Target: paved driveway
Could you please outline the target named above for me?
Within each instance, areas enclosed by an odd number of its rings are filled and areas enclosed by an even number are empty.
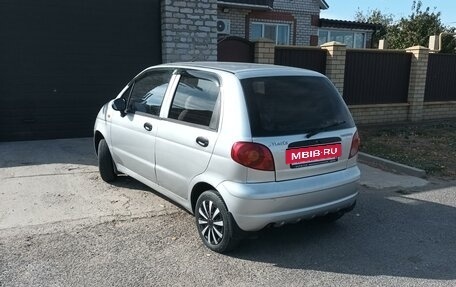
[[[0,286],[162,286],[166,285],[257,286],[456,286],[456,182],[442,182],[432,178],[429,182],[416,178],[395,175],[362,165],[363,176],[359,203],[355,210],[333,225],[323,226],[310,222],[262,231],[257,237],[245,241],[241,247],[230,255],[221,255],[210,252],[200,243],[191,215],[158,195],[151,189],[128,177],[122,177],[113,185],[106,184],[99,177],[90,139],[70,139],[66,140],[8,143],[0,143]]]

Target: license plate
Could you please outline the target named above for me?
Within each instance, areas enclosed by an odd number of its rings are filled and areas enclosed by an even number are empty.
[[[341,143],[336,143],[338,144],[333,144],[313,146],[297,148],[287,149],[286,152],[286,164],[292,165],[296,165],[313,162],[329,160],[336,160],[342,156],[342,147]]]

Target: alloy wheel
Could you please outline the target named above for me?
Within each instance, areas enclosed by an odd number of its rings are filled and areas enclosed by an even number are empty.
[[[221,211],[214,202],[210,200],[204,200],[198,210],[198,221],[199,229],[201,233],[204,238],[208,243],[213,245],[217,245],[223,240],[224,232],[224,222]]]

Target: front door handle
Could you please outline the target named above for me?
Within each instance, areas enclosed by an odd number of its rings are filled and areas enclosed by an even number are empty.
[[[147,122],[144,124],[144,129],[148,131],[151,131],[153,127],[152,124],[151,124]]]
[[[196,143],[203,147],[207,147],[209,144],[209,140],[207,138],[200,136],[196,138]]]

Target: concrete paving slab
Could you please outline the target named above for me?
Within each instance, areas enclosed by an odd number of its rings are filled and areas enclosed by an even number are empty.
[[[179,209],[175,205],[156,195],[152,189],[127,176],[122,176],[113,184],[107,184],[101,180],[96,163],[96,156],[93,151],[91,138],[73,139],[8,143],[0,143],[0,229],[18,228],[56,223],[79,222],[90,220],[107,221],[124,217],[129,218],[139,216],[152,216],[166,212],[172,212]]]
[[[359,166],[361,170],[361,175],[360,184],[369,187],[379,189],[397,187],[407,189],[425,186],[430,183],[426,180],[418,177],[406,175],[396,174],[389,172],[360,163],[359,162]]]
[[[425,170],[420,169],[392,161],[382,158],[361,152],[360,151],[358,158],[359,162],[367,164],[371,166],[385,169],[393,173],[399,173],[416,177],[425,178],[426,174]]]

